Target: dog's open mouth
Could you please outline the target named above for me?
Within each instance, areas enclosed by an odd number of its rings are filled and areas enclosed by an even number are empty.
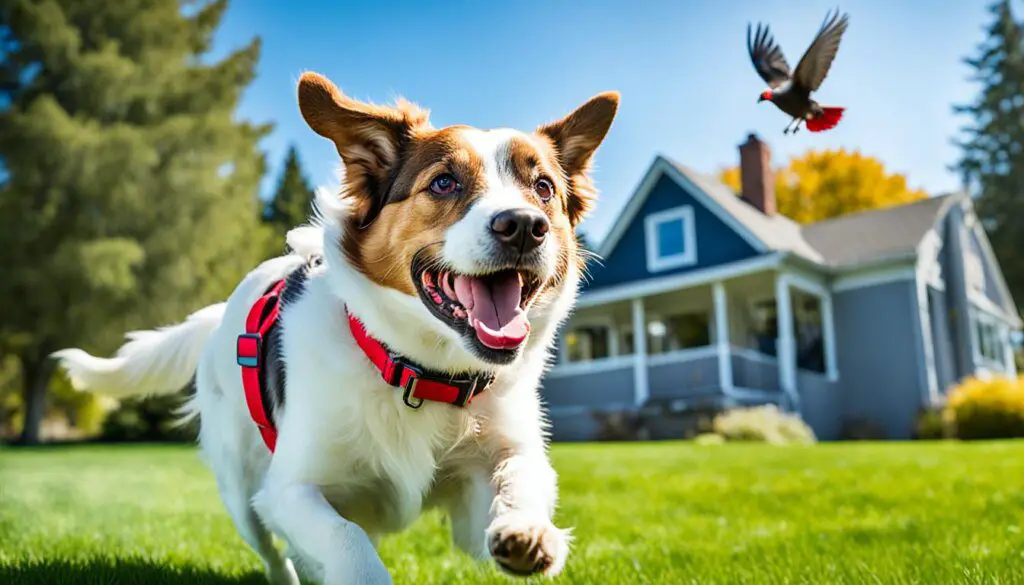
[[[485,348],[493,350],[513,350],[521,346],[529,335],[530,325],[526,311],[527,305],[540,287],[540,279],[531,272],[508,269],[484,275],[469,276],[447,271],[433,271],[424,269],[414,273],[421,296],[435,314],[456,328],[468,328]]]

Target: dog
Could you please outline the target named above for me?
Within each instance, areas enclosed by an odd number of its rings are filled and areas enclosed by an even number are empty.
[[[391,577],[376,551],[380,537],[406,529],[425,509],[440,508],[448,515],[455,547],[515,575],[558,575],[567,560],[571,533],[554,525],[558,480],[547,454],[548,425],[539,394],[539,380],[552,361],[556,330],[572,310],[584,269],[584,254],[574,230],[595,204],[597,193],[590,174],[594,155],[611,127],[620,100],[617,92],[598,94],[566,116],[529,132],[507,129],[483,130],[467,126],[431,127],[428,111],[402,99],[389,106],[353,100],[322,75],[307,71],[298,81],[298,107],[309,128],[336,145],[345,177],[340,195],[318,191],[311,221],[287,234],[288,253],[262,263],[243,279],[226,301],[201,309],[179,324],[131,334],[113,358],[97,358],[77,348],[54,354],[75,388],[119,397],[177,392],[193,383],[195,390],[184,407],[186,417],[199,416],[201,454],[214,473],[220,497],[243,540],[262,558],[269,583],[294,585],[301,574],[329,585],[391,583]],[[275,326],[265,336],[253,330],[262,302],[275,303]],[[276,548],[274,534],[288,544],[286,553]]]

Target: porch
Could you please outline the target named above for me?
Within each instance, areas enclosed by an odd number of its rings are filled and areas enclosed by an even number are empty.
[[[691,276],[691,282],[648,284],[645,291],[633,285],[632,291],[596,291],[583,294],[577,310],[560,335],[558,361],[544,379],[544,396],[557,423],[559,418],[596,410],[635,409],[654,402],[674,404],[683,409],[696,402],[713,402],[723,405],[774,403],[804,416],[810,423],[817,419],[828,427],[837,414],[836,385],[837,378],[831,295],[824,283],[778,266],[707,276],[703,281]]]

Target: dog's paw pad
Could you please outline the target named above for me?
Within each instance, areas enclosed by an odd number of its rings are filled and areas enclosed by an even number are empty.
[[[497,518],[488,531],[488,542],[491,555],[501,568],[514,575],[523,576],[538,574],[554,576],[562,570],[568,551],[568,544],[565,533],[546,520],[535,522],[513,516],[509,518]]]

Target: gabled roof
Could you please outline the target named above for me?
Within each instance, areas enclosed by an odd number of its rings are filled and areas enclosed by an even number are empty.
[[[648,171],[600,246],[600,256],[608,258],[662,176],[667,177],[693,196],[720,219],[732,228],[759,252],[780,251],[790,252],[813,262],[820,263],[823,259],[802,237],[799,224],[781,215],[767,216],[741,199],[730,189],[715,178],[699,173],[664,156],[657,156]]]
[[[905,256],[909,258],[916,254],[917,247],[947,208],[950,196],[935,197],[911,204],[851,214],[838,218],[801,226],[782,214],[766,215],[745,201],[715,177],[700,173],[659,154],[600,246],[600,255],[607,259],[661,177],[666,176],[696,198],[761,252],[778,251],[787,252],[825,268],[846,268],[869,262]]]
[[[805,225],[801,231],[804,238],[821,256],[826,264],[837,266],[852,265],[879,259],[915,255],[919,244],[944,213],[952,198],[948,195],[942,195],[909,204],[849,214],[836,218]]]

